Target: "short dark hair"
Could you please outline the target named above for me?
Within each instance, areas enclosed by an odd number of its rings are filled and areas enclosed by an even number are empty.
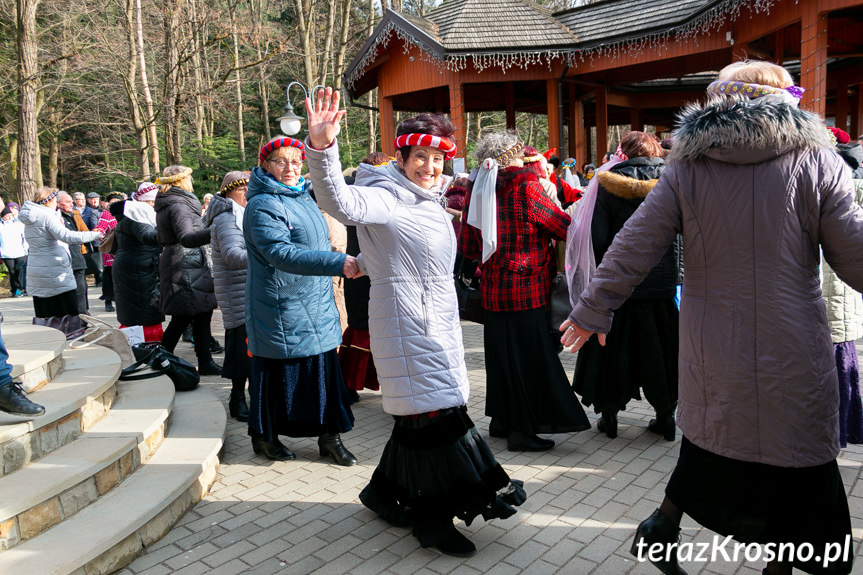
[[[444,138],[451,139],[455,131],[455,127],[447,117],[439,114],[421,113],[414,117],[403,120],[396,129],[396,137],[406,134],[413,133],[427,134]],[[404,146],[398,149],[403,159],[407,159],[410,153],[412,146]]]
[[[561,162],[559,157],[555,155],[551,155],[549,159],[548,157],[548,162],[553,165],[555,170],[559,168]]]
[[[378,166],[389,162],[390,160],[389,156],[388,156],[382,152],[375,151],[370,153],[360,161],[361,165],[363,163],[368,164],[374,166]]]
[[[625,154],[627,158],[642,157],[663,157],[665,152],[655,135],[639,131],[631,131],[623,136],[620,143],[621,151]]]

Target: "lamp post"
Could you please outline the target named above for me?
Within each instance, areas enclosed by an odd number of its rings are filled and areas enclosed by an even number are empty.
[[[318,88],[324,89],[324,85],[315,85],[310,92],[300,81],[293,81],[286,87],[286,104],[284,108],[284,114],[276,120],[280,123],[281,132],[287,136],[292,136],[298,133],[301,129],[302,122],[305,118],[296,114],[290,101],[290,91],[291,87],[298,86],[304,94],[304,98],[313,98]]]

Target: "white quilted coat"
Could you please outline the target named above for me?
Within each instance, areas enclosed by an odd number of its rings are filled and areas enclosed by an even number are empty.
[[[384,411],[393,415],[417,414],[466,404],[469,391],[460,323],[452,273],[456,251],[456,241],[450,219],[438,201],[434,192],[425,192],[415,186],[410,190],[390,175],[387,168],[360,164],[354,186],[348,186],[344,181],[336,144],[323,151],[313,150],[307,143],[308,163],[315,196],[321,208],[343,224],[356,225],[361,249],[361,266],[370,279],[369,326],[372,353],[381,387]]]

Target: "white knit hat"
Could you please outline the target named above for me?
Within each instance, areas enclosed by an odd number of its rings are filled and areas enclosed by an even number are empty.
[[[136,201],[155,201],[159,188],[155,184],[148,182],[142,182],[138,187],[137,191],[132,194],[132,199]]]

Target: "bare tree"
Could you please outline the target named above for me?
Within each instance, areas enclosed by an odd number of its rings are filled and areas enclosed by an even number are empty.
[[[39,0],[17,0],[17,23],[18,101],[17,176],[18,195],[22,199],[31,200],[41,183],[41,167],[39,155],[38,132],[38,85],[39,65],[37,57],[38,49],[36,33],[36,13]]]

